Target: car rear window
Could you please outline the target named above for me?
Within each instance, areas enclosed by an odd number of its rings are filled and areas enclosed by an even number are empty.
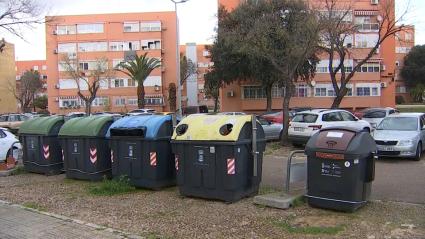
[[[302,113],[304,114],[297,114],[293,117],[292,122],[309,123],[313,123],[317,121],[318,115],[314,114]]]
[[[386,114],[386,112],[381,110],[374,110],[376,111],[371,111],[365,112],[365,115],[364,113],[363,118],[385,118]]]

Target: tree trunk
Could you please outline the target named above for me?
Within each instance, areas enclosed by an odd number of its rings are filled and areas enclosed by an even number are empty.
[[[268,112],[272,111],[272,85],[268,85],[267,87],[266,85],[266,98],[267,98],[266,103],[267,107],[266,105],[266,111]]]
[[[285,85],[284,89],[286,90],[282,93],[284,93],[283,104],[283,131],[281,137],[281,145],[286,146],[284,145],[289,145],[288,133],[289,123],[289,106],[290,100],[292,96],[293,88],[292,82],[288,84],[290,85]]]
[[[137,87],[138,106],[139,109],[141,109],[145,107],[145,92],[143,84],[139,83]]]
[[[88,117],[91,113],[91,102],[87,101],[85,101],[85,112]]]
[[[217,97],[215,98],[214,99],[214,113],[218,112],[218,97]]]
[[[339,108],[342,101],[347,92],[348,91],[346,87],[345,88],[341,87],[339,91],[340,92],[336,92],[336,97],[335,97],[333,102],[331,106],[332,110],[333,109]]]

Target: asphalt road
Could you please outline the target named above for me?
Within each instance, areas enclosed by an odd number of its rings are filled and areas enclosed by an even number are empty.
[[[415,161],[408,159],[400,159],[388,158],[376,160],[375,171],[375,179],[372,184],[372,193],[371,198],[376,200],[397,201],[403,202],[425,204],[425,156],[419,161]],[[270,186],[277,189],[283,189],[286,176],[287,152],[283,152],[282,156],[272,155],[266,155],[263,162],[262,185],[266,186]],[[304,161],[306,158],[301,156],[293,162]],[[295,184],[295,188],[301,186]]]

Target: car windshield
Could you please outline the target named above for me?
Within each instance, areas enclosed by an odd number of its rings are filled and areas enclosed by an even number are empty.
[[[391,130],[410,131],[416,131],[418,128],[418,122],[417,118],[413,117],[390,117],[386,118],[381,122],[377,128],[377,130]]]
[[[313,123],[317,121],[318,115],[314,114],[311,114],[304,113],[300,114],[296,114],[292,120],[292,122],[309,123]]]
[[[385,118],[386,114],[387,113],[383,110],[369,110],[364,113],[363,118]]]

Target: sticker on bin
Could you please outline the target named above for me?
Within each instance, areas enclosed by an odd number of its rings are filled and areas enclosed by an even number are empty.
[[[157,164],[157,153],[155,152],[150,152],[150,165],[152,166],[156,166]]]
[[[328,132],[326,137],[338,138],[342,138],[343,134],[342,132]]]
[[[175,155],[175,168],[177,172],[179,169],[179,156],[177,155]]]
[[[50,155],[49,149],[49,145],[43,145],[43,154],[45,159],[48,159]]]
[[[95,148],[90,148],[90,161],[94,164],[97,160],[97,149]]]
[[[234,175],[235,173],[235,158],[229,158],[231,159],[227,159],[227,174],[230,175]]]

